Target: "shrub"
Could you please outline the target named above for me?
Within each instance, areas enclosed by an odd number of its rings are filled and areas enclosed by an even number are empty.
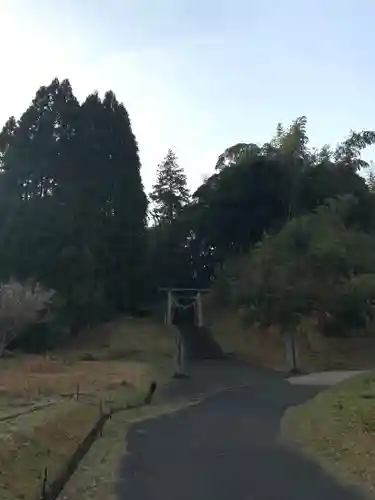
[[[241,259],[241,266],[237,275],[238,281],[234,294],[234,300],[237,306],[245,308],[247,318],[265,325],[274,324],[284,329],[294,329],[300,322],[302,317],[318,317],[324,319],[322,327],[328,326],[337,330],[360,329],[375,321],[375,237],[371,234],[367,234],[347,225],[347,214],[354,200],[344,199],[319,207],[314,213],[291,220],[279,233],[273,236],[266,235],[263,239],[246,257]]]
[[[336,298],[331,307],[332,313],[329,328],[329,332],[347,331],[351,329],[356,330],[364,330],[374,323],[375,319],[375,274],[360,274],[348,279],[338,286],[336,290]]]
[[[18,336],[27,331],[27,328],[42,321],[48,311],[48,306],[54,294],[54,291],[45,289],[38,283],[34,285],[30,282],[23,284],[13,280],[8,283],[0,285],[0,357],[4,354],[5,348]]]

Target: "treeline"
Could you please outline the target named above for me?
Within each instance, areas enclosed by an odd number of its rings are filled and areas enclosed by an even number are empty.
[[[351,132],[349,137],[332,149],[327,145],[318,150],[309,148],[305,116],[296,120],[286,129],[278,125],[275,136],[270,142],[262,145],[240,143],[229,148],[218,158],[214,174],[203,183],[169,224],[159,222],[153,231],[170,244],[170,253],[162,251],[156,269],[164,269],[161,279],[174,284],[181,283],[181,268],[187,272],[184,283],[194,283],[198,286],[214,286],[211,296],[219,307],[235,307],[247,321],[265,326],[272,324],[290,330],[309,322],[327,334],[342,335],[370,330],[375,322],[375,213],[374,175],[370,174],[366,179],[359,174],[360,169],[370,166],[361,158],[361,151],[375,142],[375,133],[371,131]],[[171,254],[179,257],[177,264],[168,259]],[[167,266],[163,268],[163,259],[167,259]]]
[[[350,194],[361,200],[368,201],[370,192],[367,181],[357,172],[367,164],[361,159],[361,150],[375,141],[375,132],[354,133],[334,150],[325,145],[321,150],[308,149],[307,145],[306,118],[302,116],[286,129],[279,125],[274,138],[262,146],[241,143],[228,148],[218,159],[214,173],[192,195],[188,204],[174,192],[175,199],[180,199],[182,207],[174,217],[170,217],[167,224],[161,221],[149,231],[156,234],[164,232],[173,255],[184,255],[184,270],[188,270],[185,281],[192,281],[206,287],[228,260],[247,251],[267,234],[277,233],[292,218],[312,211],[327,200]],[[165,282],[174,283],[174,270],[163,271]],[[160,181],[154,189],[153,197],[157,196]],[[162,254],[170,264],[170,255]],[[170,191],[173,192],[173,186],[170,182]],[[162,268],[161,261],[157,267]],[[163,188],[164,193],[169,191]]]
[[[285,129],[279,124],[274,139],[263,145],[237,143],[219,156],[213,174],[191,195],[187,188],[186,177],[171,149],[158,168],[155,186],[147,198],[141,181],[138,148],[126,110],[110,90],[101,100],[95,92],[79,104],[68,81],[56,81],[39,89],[32,103],[19,120],[9,118],[0,135],[0,278],[4,284],[12,278],[24,282],[30,279],[56,291],[55,302],[59,317],[74,333],[86,325],[126,311],[134,312],[157,299],[159,286],[208,287],[228,269],[228,262],[244,255],[267,235],[277,234],[292,219],[312,212],[328,200],[351,194],[358,202],[352,216],[368,231],[373,223],[373,200],[369,184],[357,173],[365,164],[361,158],[361,150],[375,141],[375,132],[353,133],[333,150],[326,146],[319,150],[307,148],[306,118],[299,118]]]

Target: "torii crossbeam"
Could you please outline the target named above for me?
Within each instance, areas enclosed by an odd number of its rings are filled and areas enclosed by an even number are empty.
[[[166,324],[172,324],[173,294],[180,292],[193,292],[194,303],[194,307],[196,307],[196,316],[197,326],[203,327],[203,315],[202,298],[202,294],[208,292],[210,289],[198,288],[160,288],[160,291],[164,291],[167,292],[167,308],[165,320]]]

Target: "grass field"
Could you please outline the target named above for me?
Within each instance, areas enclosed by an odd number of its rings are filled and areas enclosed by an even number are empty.
[[[358,376],[343,382],[321,393],[301,406],[288,409],[283,419],[281,427],[281,435],[286,439],[299,445],[309,454],[320,461],[327,468],[343,481],[360,485],[366,491],[375,492],[375,372]]]
[[[93,426],[101,411],[111,408],[121,408],[127,405],[135,406],[142,401],[152,380],[164,381],[170,373],[174,344],[173,329],[156,324],[149,320],[128,318],[117,321],[85,333],[71,345],[60,351],[51,353],[47,356],[18,356],[0,361],[0,499],[34,499],[41,485],[44,468],[48,468],[49,479],[53,479],[61,468]]]

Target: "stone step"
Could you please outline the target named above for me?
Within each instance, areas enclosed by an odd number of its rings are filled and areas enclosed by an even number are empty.
[[[208,328],[204,327],[200,327],[193,325],[176,325],[178,328],[184,340],[187,350],[188,355],[190,359],[223,359],[225,356],[220,346],[212,336]]]

